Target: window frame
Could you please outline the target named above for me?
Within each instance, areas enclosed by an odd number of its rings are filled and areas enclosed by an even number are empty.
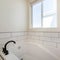
[[[57,22],[57,27],[56,28],[52,27],[54,28],[33,28],[33,25],[32,27],[33,23],[33,22],[32,18],[33,20],[32,15],[32,11],[33,13],[32,9],[32,5],[36,4],[40,2],[42,3],[42,1],[37,1],[39,2],[29,3],[29,30],[38,31],[58,31],[58,19]],[[44,12],[42,11],[41,11],[42,13]],[[43,7],[43,4],[42,5]],[[43,9],[43,8],[42,7],[42,9]],[[56,13],[56,15],[57,15],[57,14]],[[42,17],[43,19],[43,16]]]

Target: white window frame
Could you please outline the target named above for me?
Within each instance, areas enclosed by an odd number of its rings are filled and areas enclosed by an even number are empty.
[[[57,28],[33,28],[32,25],[33,24],[32,21],[32,5],[36,4],[42,1],[36,1],[38,2],[29,3],[29,30],[35,31],[59,31],[60,29],[58,30],[58,19],[57,22]],[[43,8],[42,7],[42,9],[43,9]],[[43,11],[42,12],[43,14]]]

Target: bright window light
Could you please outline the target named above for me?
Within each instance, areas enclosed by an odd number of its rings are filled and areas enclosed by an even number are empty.
[[[34,28],[38,28],[41,27],[41,3],[40,3],[33,5],[32,9],[33,11],[33,18],[32,16],[33,20],[33,26]]]
[[[57,26],[57,1],[55,0],[43,0],[43,1],[36,4],[33,4],[32,7],[32,22],[33,28],[56,28]]]

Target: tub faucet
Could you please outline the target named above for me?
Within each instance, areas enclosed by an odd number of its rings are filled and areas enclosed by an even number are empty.
[[[15,45],[16,43],[16,42],[12,40],[10,41],[9,41],[4,45],[3,50],[2,52],[6,55],[10,54],[9,53],[6,46],[7,46],[8,43],[13,42]]]

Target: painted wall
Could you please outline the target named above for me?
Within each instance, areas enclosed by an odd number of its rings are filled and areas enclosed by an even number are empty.
[[[18,31],[23,31],[27,30],[27,5],[25,0],[0,0],[0,32],[5,32]]]

